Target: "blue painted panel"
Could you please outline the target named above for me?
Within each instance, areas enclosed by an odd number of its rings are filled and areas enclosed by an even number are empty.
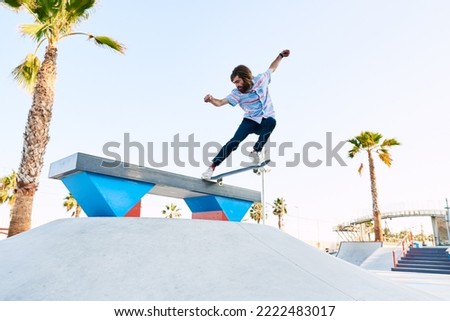
[[[72,194],[78,203],[88,216],[115,216],[114,213],[110,207],[105,201],[101,194],[92,183],[89,177],[86,172],[83,172],[65,177],[62,180],[64,184],[67,188]],[[96,200],[95,202],[91,202],[90,199]]]
[[[233,198],[229,198],[220,196],[215,196],[212,195],[208,196],[204,196],[188,198],[184,199],[186,203],[190,209],[193,213],[213,211],[223,211],[227,217],[229,221],[233,221],[240,222],[253,203],[252,201],[241,200]]]
[[[220,205],[217,201],[215,196],[211,195],[207,195],[209,196],[200,196],[196,197],[186,198],[184,200],[192,212],[196,212],[217,211],[222,211],[222,209]]]
[[[116,216],[112,209],[106,201],[101,193],[95,186],[86,172],[82,172],[67,176],[62,179],[64,184],[67,188],[72,194],[85,213],[89,216]]]
[[[240,222],[250,208],[254,202],[249,201],[223,197],[217,195],[216,198],[229,220],[230,221]]]
[[[63,178],[63,182],[88,216],[92,217],[105,216],[111,216],[122,217],[147,193],[153,188],[154,184],[135,181],[97,174],[84,172],[80,172]]]

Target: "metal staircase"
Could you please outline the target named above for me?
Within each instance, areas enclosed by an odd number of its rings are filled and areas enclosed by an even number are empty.
[[[423,247],[421,248],[410,248],[403,257],[399,259],[395,267],[391,268],[392,271],[411,272],[427,273],[446,274],[450,274],[450,258],[446,247]]]

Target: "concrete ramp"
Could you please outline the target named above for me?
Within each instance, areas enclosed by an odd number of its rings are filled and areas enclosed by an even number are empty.
[[[273,300],[340,300],[437,300],[433,296],[383,279],[371,273],[312,247],[274,228],[256,224],[216,221],[146,218],[69,218],[55,221],[0,242],[0,277],[0,300],[111,300],[124,301],[128,300],[181,301],[248,300],[252,301]]]
[[[394,264],[393,262],[392,251],[395,249],[392,247],[381,247],[374,251],[368,258],[364,260],[364,262],[360,264],[360,267],[367,270],[371,270],[390,271]]]
[[[341,242],[338,252],[336,256],[341,259],[353,264],[359,266],[378,249],[382,247],[382,242]]]

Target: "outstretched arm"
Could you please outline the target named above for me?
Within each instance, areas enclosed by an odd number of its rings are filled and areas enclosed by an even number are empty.
[[[286,49],[282,51],[271,64],[268,69],[272,71],[270,72],[274,72],[277,68],[282,59],[282,58],[287,57],[290,55],[290,50]]]
[[[220,99],[215,98],[211,95],[209,94],[205,96],[204,100],[206,103],[210,103],[217,107],[220,107],[225,105],[229,102],[228,101],[226,98]]]

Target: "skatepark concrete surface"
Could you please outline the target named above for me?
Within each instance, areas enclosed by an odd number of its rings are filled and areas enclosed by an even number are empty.
[[[429,282],[423,274],[417,279],[403,273],[373,269],[367,270],[321,251],[272,227],[255,224],[217,221],[149,218],[68,218],[54,221],[0,242],[0,277],[0,300],[55,301],[267,301],[289,300],[298,301],[440,301],[449,299],[450,285],[444,278],[436,279],[432,286],[417,284]]]

